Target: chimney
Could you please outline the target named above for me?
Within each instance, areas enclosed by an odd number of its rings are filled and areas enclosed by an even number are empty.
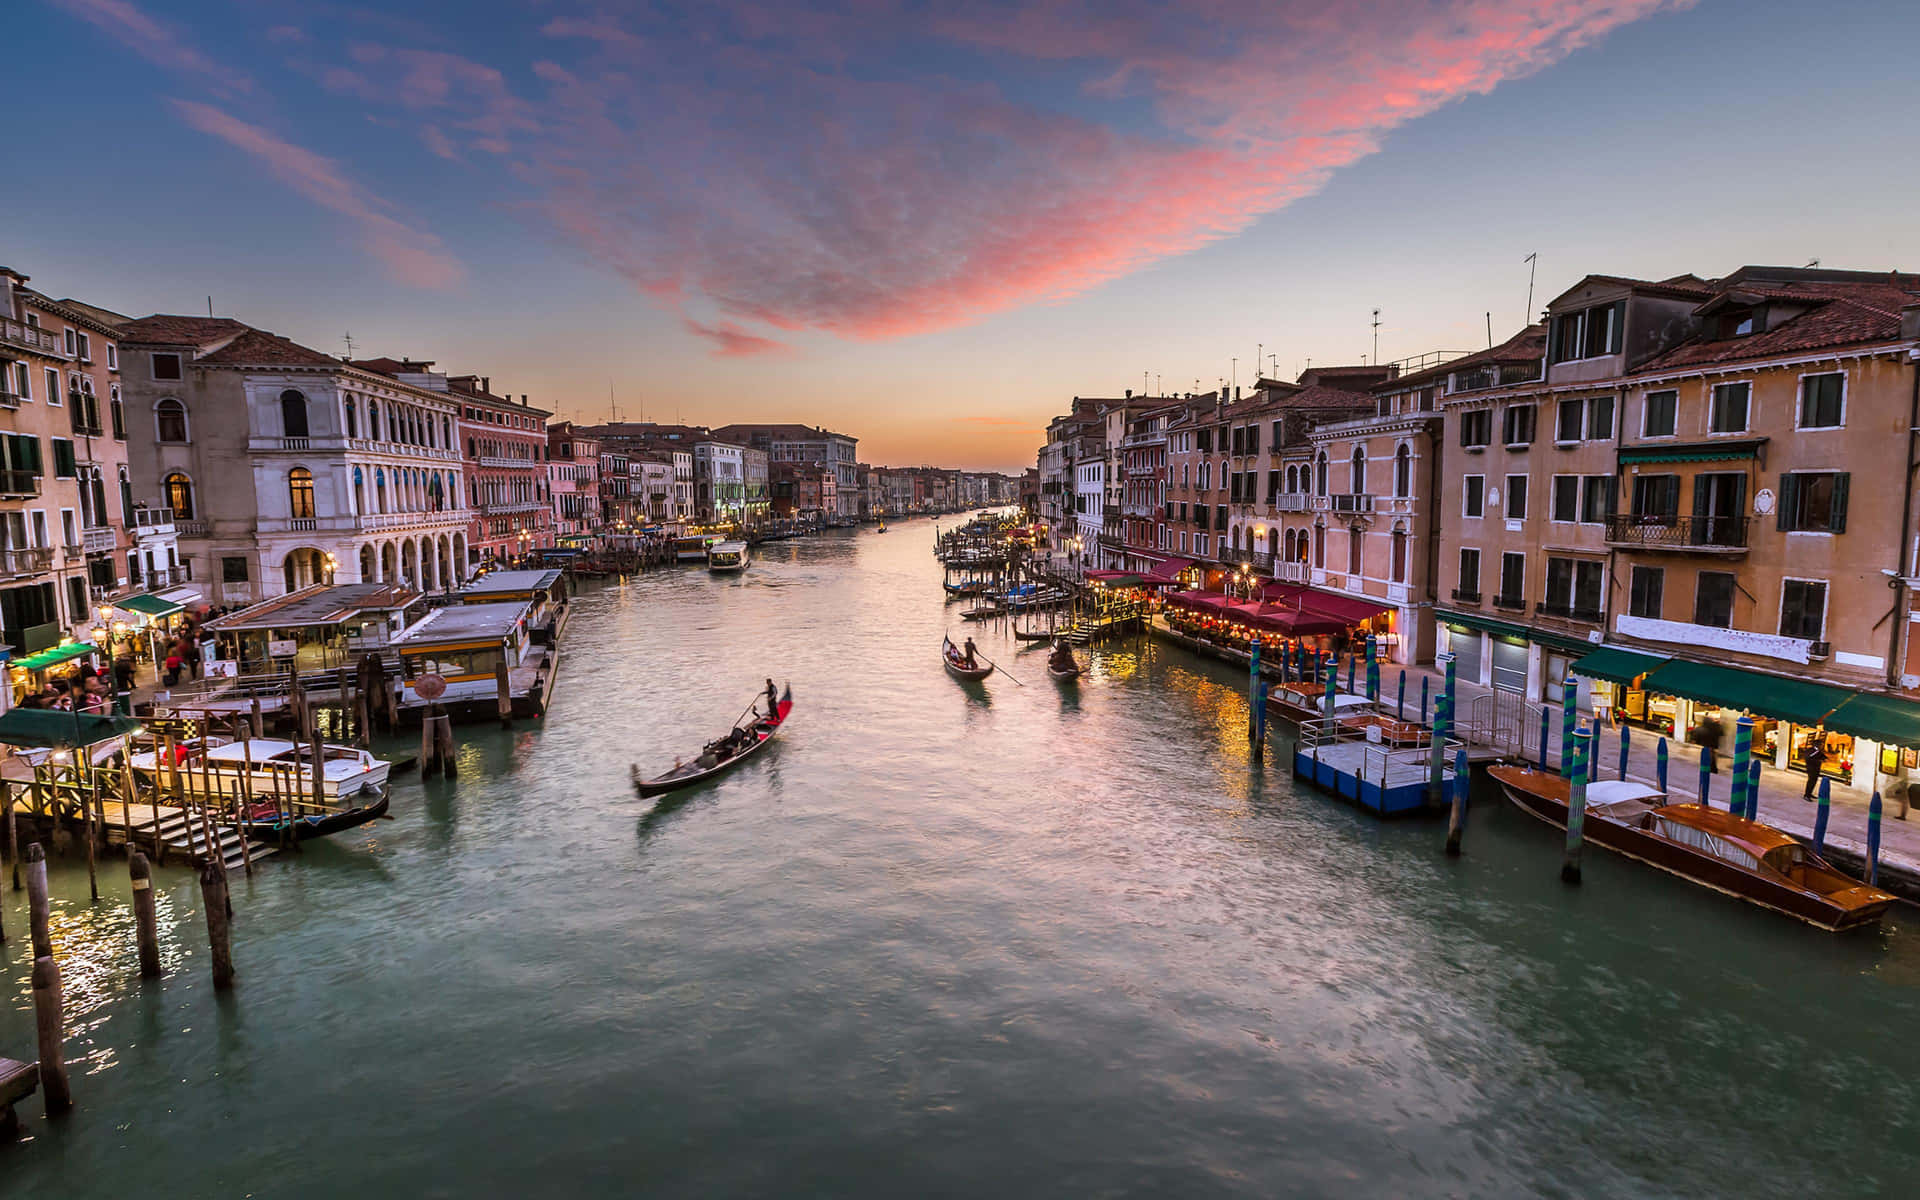
[[[521,394],[521,402],[524,407],[529,405],[529,398],[527,394]]]
[[[490,377],[480,377],[480,383],[482,392],[491,393],[490,382]]]

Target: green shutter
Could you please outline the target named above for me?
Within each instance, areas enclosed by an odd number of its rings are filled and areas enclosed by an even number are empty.
[[[1850,473],[1842,472],[1835,477],[1829,529],[1832,533],[1840,533],[1845,531],[1850,480]]]
[[[53,439],[55,470],[56,476],[62,478],[75,477],[77,464],[72,443],[69,439]]]
[[[1793,528],[1791,515],[1797,507],[1798,477],[1790,473],[1785,473],[1781,476],[1780,489],[1776,513],[1778,530],[1786,531]]]

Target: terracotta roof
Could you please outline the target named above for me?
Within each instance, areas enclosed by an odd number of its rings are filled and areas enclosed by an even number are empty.
[[[1546,328],[1544,324],[1534,324],[1525,328],[1499,345],[1463,356],[1424,370],[1405,375],[1377,386],[1375,393],[1393,393],[1412,387],[1421,387],[1432,381],[1443,379],[1452,372],[1465,368],[1486,364],[1519,363],[1537,363],[1543,359],[1546,348]]]
[[[1720,338],[1697,336],[1635,368],[1635,376],[1689,367],[1781,356],[1823,349],[1897,341],[1900,337],[1900,309],[1920,301],[1920,277],[1903,276],[1872,283],[1797,282],[1750,282],[1727,289],[1728,298],[1749,294],[1759,300],[1813,306],[1771,329],[1744,337]]]
[[[379,357],[369,359],[351,360],[351,365],[370,372],[395,377],[403,373],[418,374],[430,372],[433,365],[432,360],[397,360],[390,357]]]
[[[1566,290],[1569,292],[1587,283],[1594,282],[1630,287],[1639,292],[1650,294],[1663,294],[1684,298],[1705,298],[1713,293],[1714,283],[1690,274],[1684,274],[1657,281],[1602,274],[1589,274]]]
[[[226,318],[157,314],[128,322],[118,328],[118,336],[122,342],[206,345],[238,334],[250,328],[241,322]]]
[[[712,432],[717,436],[722,437],[766,435],[771,439],[786,441],[810,441],[833,437],[856,440],[849,436],[797,423],[764,423],[742,422],[715,428]]]
[[[246,327],[244,332],[217,350],[196,359],[196,363],[205,365],[320,366],[339,368],[348,365],[340,360],[273,334]]]

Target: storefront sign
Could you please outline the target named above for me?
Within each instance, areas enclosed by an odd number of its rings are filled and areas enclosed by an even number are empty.
[[[297,641],[290,639],[275,639],[268,642],[268,652],[271,657],[293,657],[297,652]]]
[[[1804,664],[1809,662],[1810,641],[1748,631],[1623,615],[1616,617],[1615,628],[1621,634],[1643,640],[1691,645],[1778,659]]]

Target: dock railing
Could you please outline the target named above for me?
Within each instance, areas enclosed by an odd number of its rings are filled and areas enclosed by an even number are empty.
[[[1368,729],[1380,727],[1352,723],[1355,713],[1331,718],[1319,717],[1299,723],[1298,748],[1317,758],[1318,750],[1331,745],[1362,745],[1363,777],[1374,780],[1385,779],[1390,768],[1400,767],[1423,771],[1430,761],[1433,748],[1433,733],[1430,727],[1407,723],[1397,726],[1398,734],[1390,741],[1383,736],[1378,742],[1369,738]],[[1454,752],[1466,746],[1466,741],[1449,736],[1442,745],[1446,768],[1451,770]]]

